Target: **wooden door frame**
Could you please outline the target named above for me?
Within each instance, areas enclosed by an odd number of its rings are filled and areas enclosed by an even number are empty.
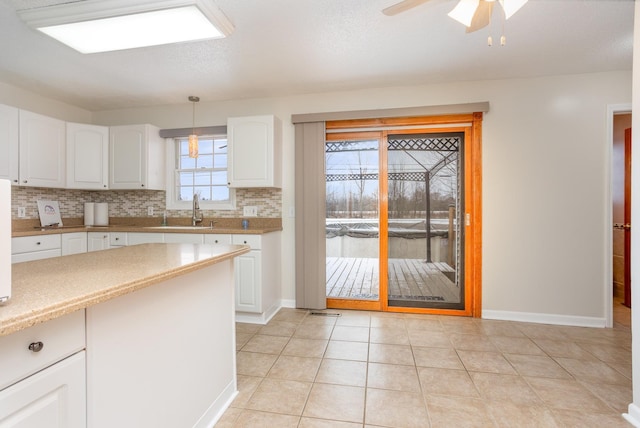
[[[631,178],[632,166],[631,162],[632,140],[631,134],[632,134],[631,128],[625,129],[624,154],[624,163],[625,167],[624,180],[624,265],[624,305],[631,308],[631,231],[630,227],[631,223],[631,191],[632,183]]]
[[[402,128],[428,130],[432,132],[465,132],[464,158],[465,180],[465,291],[465,310],[415,308],[388,307],[386,298],[375,301],[348,299],[327,299],[327,307],[339,309],[343,308],[395,312],[435,314],[481,317],[482,313],[482,153],[482,128],[483,112],[469,114],[353,120],[326,121],[326,131],[351,130],[385,130]],[[385,196],[388,189],[381,188],[380,203],[380,249],[387,238],[382,229],[387,220],[387,212],[388,202]],[[387,265],[381,262],[379,273],[381,279],[387,275]],[[386,166],[386,150],[380,152],[380,164]],[[386,281],[381,281],[380,296],[386,295]],[[386,132],[384,132],[384,142],[386,142]],[[383,174],[382,168],[378,174]]]

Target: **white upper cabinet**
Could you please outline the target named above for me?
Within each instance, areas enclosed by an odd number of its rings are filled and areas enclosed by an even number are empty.
[[[114,126],[110,128],[110,143],[109,160],[110,164],[109,189],[142,189],[165,190],[165,152],[164,141],[159,135],[159,129],[153,125],[143,124],[138,125]]]
[[[229,118],[227,122],[228,154],[228,167],[229,187],[238,188],[261,188],[270,187],[281,188],[281,156],[282,139],[281,123],[279,119],[272,115]]]
[[[18,184],[18,180],[19,160],[18,156],[19,150],[19,110],[14,107],[4,105],[0,105],[0,178],[10,180],[12,184]]]
[[[109,127],[75,123],[67,123],[67,144],[66,148],[67,152],[67,188],[101,190],[107,189],[109,178]]]
[[[66,125],[64,121],[22,110],[19,115],[19,185],[26,186],[62,188],[66,186],[65,172],[66,154]]]

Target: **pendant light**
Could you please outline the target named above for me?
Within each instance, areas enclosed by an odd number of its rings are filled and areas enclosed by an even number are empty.
[[[189,96],[188,99],[193,104],[192,127],[192,132],[188,138],[188,152],[190,158],[198,158],[198,137],[195,132],[195,106],[198,101],[199,103],[199,97],[195,96]]]

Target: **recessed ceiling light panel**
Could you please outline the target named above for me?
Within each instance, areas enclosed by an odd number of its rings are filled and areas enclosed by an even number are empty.
[[[83,53],[94,53],[143,47],[189,41],[222,38],[233,32],[233,26],[211,0],[168,0],[160,1],[138,0],[88,0],[24,11],[20,13],[21,18],[30,26]]]

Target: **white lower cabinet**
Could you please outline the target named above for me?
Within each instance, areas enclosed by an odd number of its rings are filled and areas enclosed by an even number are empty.
[[[14,237],[11,241],[12,263],[29,261],[61,256],[61,234],[55,234],[53,235],[32,236],[20,237]]]
[[[0,426],[8,428],[86,428],[86,384],[85,351],[81,351],[31,376],[0,392]]]
[[[85,312],[80,310],[48,322],[40,324],[0,338],[0,366],[6,368],[0,372],[0,428],[26,428],[57,427],[74,428],[86,426],[86,402],[85,331]]]
[[[61,252],[62,256],[67,255],[85,253],[87,252],[87,232],[75,232],[73,233],[66,233],[61,235]]]
[[[236,257],[235,264],[235,284],[236,292],[235,307],[236,311],[256,313],[262,313],[261,285],[262,267],[260,250],[251,250],[250,252]]]
[[[110,234],[107,232],[87,232],[87,252],[105,250],[110,248]]]
[[[164,236],[164,243],[178,243],[199,244],[203,244],[203,234],[177,233],[165,233]]]
[[[135,232],[131,232],[127,234],[127,245],[133,245],[149,243],[164,243],[164,233],[153,233]]]

